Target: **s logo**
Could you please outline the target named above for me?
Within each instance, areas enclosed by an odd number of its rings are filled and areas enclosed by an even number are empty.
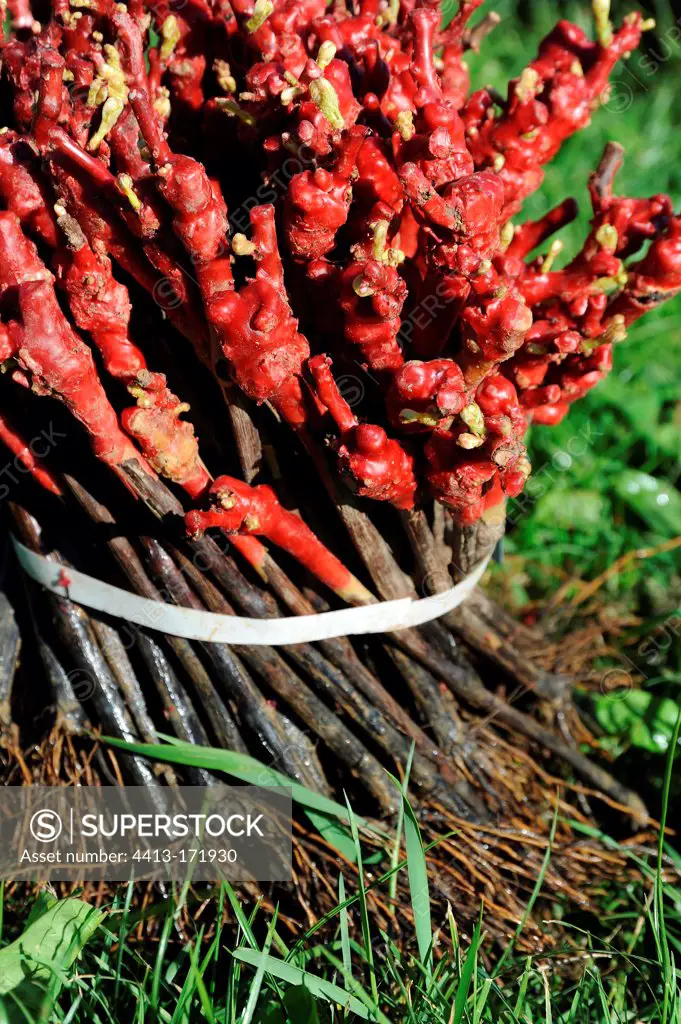
[[[29,827],[32,835],[37,841],[45,843],[50,842],[54,842],[62,832],[63,826],[61,819],[57,812],[49,809],[43,809],[34,813],[30,821]]]

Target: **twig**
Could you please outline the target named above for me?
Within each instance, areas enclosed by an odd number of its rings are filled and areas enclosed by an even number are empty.
[[[58,636],[70,653],[76,665],[91,682],[91,699],[101,725],[113,735],[130,742],[136,741],[138,737],[131,718],[118,690],[116,682],[100,649],[86,613],[79,607],[66,599],[49,593],[47,597]],[[10,509],[24,541],[33,551],[41,551],[40,530],[31,516],[22,508],[10,501]],[[145,760],[135,755],[125,755],[124,763],[135,784],[150,787],[153,791],[159,787],[158,780]],[[57,562],[61,561],[56,551],[49,555]]]
[[[125,647],[116,629],[91,614],[90,619],[100,646],[117,681],[141,737],[145,742],[152,743],[157,741],[156,729],[148,710],[143,692]],[[159,763],[153,766],[157,773],[163,776],[169,785],[177,785],[177,778],[171,766]]]
[[[498,620],[495,607],[478,588],[463,605],[444,616],[441,621],[461,635],[468,644],[500,667],[525,688],[540,696],[556,700],[564,697],[571,684],[569,677],[561,676],[538,669],[519,649],[512,636],[503,631],[508,620]],[[451,585],[450,577],[423,511],[403,513],[403,520],[428,592],[441,592]],[[454,538],[462,571],[470,572],[480,557],[484,557],[498,540],[500,521],[496,519],[492,524],[482,521],[474,526],[455,530]],[[427,628],[423,630],[432,636],[437,627]],[[444,636],[440,638],[440,646],[447,642]]]
[[[282,726],[276,713],[263,697],[240,660],[225,643],[206,643],[201,645],[213,662],[222,683],[227,689],[230,699],[236,702],[242,719],[265,746],[271,756],[279,762],[285,771],[305,784],[326,793],[331,791],[323,775],[309,771],[304,757],[291,742],[291,737]],[[200,609],[206,607],[196,596],[166,550],[155,539],[143,538],[143,543],[147,552],[150,566],[156,577],[176,603],[182,606]]]
[[[454,673],[443,658],[439,667],[445,680],[457,697],[465,701],[470,705],[486,712],[493,718],[535,741],[569,764],[584,778],[622,805],[626,806],[634,817],[643,823],[648,820],[648,811],[639,796],[615,780],[611,774],[592,762],[578,751],[560,740],[529,716],[512,707],[503,699],[486,689],[482,683],[465,672]],[[433,658],[432,667],[437,671],[437,662]]]
[[[34,633],[39,653],[52,693],[57,716],[57,728],[63,728],[69,735],[84,735],[90,732],[92,727],[85,712],[84,706],[76,697],[70,678],[57,656],[52,646],[45,640],[34,619]]]
[[[19,631],[13,609],[5,593],[0,590],[0,740],[4,737],[9,735],[12,729],[12,689],[16,672],[21,644]]]
[[[251,483],[258,474],[262,460],[262,445],[260,436],[251,416],[247,400],[237,388],[233,387],[229,388],[223,385],[223,392],[225,400],[244,479],[247,483]]]
[[[398,729],[415,742],[418,751],[438,764],[446,781],[457,781],[446,769],[446,761],[442,753],[435,748],[431,740],[377,678],[360,660],[348,638],[338,637],[320,641],[319,646],[329,661],[344,673],[348,680],[384,714]],[[266,580],[291,611],[301,616],[328,610],[329,606],[318,594],[311,592],[307,598],[292,582],[268,554],[262,564]],[[413,662],[406,658],[397,666],[413,677]]]
[[[486,37],[499,25],[502,19],[498,12],[492,11],[487,14],[474,26],[464,31],[463,36],[464,47],[472,50],[477,53]]]
[[[151,636],[137,630],[137,644],[162,703],[164,714],[170,723],[175,734],[181,740],[200,746],[209,746],[209,739],[190,698],[179,683],[177,676],[161,648]],[[188,780],[192,785],[205,786],[214,786],[217,782],[216,777],[204,769],[186,766],[185,771]]]
[[[456,720],[445,703],[436,677],[402,651],[385,644],[386,650],[403,677],[410,682],[410,690],[424,721],[428,723],[445,755],[450,755],[463,740],[464,736],[461,722]]]
[[[394,792],[378,762],[331,710],[294,675],[282,657],[272,648],[235,645],[231,648],[267,681],[269,685],[295,712],[305,723],[351,770],[376,798],[385,812],[391,813],[396,808]],[[205,605],[211,610],[223,614],[235,614],[228,601],[194,563],[178,552],[180,567]]]
[[[480,520],[474,526],[455,527],[452,533],[452,565],[455,571],[455,578],[462,578],[469,574],[482,559],[488,556],[505,533],[505,514],[503,505],[494,507]]]
[[[245,747],[233,718],[219,697],[209,676],[189,642],[182,638],[167,636],[166,642],[178,659],[186,672],[209,717],[213,731],[221,744],[229,749],[245,752]],[[152,600],[162,600],[162,596],[149,578],[132,544],[125,538],[119,535],[108,538],[107,546],[136,592]],[[70,476],[65,476],[65,480],[74,495],[93,521],[111,526],[116,526],[115,519],[107,508],[95,499],[80,483]]]
[[[501,721],[542,744],[571,765],[585,778],[630,809],[633,815],[642,820],[647,819],[647,810],[638,796],[618,783],[611,775],[555,737],[530,717],[518,711],[487,690],[477,676],[452,664],[427,644],[415,630],[405,629],[390,637],[437,675],[442,676],[455,694],[473,706],[494,714]],[[389,592],[389,597],[404,596],[404,589],[412,591],[383,539],[364,514],[351,506],[351,520],[356,526],[351,537],[362,536],[362,542],[358,549],[369,569],[375,564],[378,577]],[[167,488],[144,473],[136,462],[130,462],[123,467],[134,487],[154,511],[163,518],[170,514],[180,514],[181,506]],[[191,544],[196,551],[205,555],[209,553],[212,542],[207,537]],[[248,657],[259,660],[264,671],[270,668],[260,649],[250,647]],[[369,538],[380,541],[381,549],[375,559],[369,546]],[[217,561],[223,571],[225,564],[217,546],[213,545],[218,557]],[[482,534],[479,541],[476,537],[474,547],[477,552],[485,538]],[[472,545],[468,542],[460,548],[469,552]],[[309,726],[315,728],[313,712]],[[275,674],[278,686],[283,684]],[[491,538],[488,534],[486,542],[488,547]],[[494,527],[488,526],[490,534]],[[383,588],[375,578],[376,585]]]
[[[580,591],[570,602],[572,607],[578,606],[590,597],[611,578],[619,574],[630,562],[645,560],[676,549],[681,546],[681,535],[654,547],[634,549],[621,556],[606,570],[592,581],[583,585]]]
[[[375,698],[375,702],[400,728],[405,718],[408,726],[403,730],[416,744],[416,750],[436,763],[439,767],[444,780],[455,784],[458,778],[449,765],[446,748],[439,749],[422,729],[413,722],[409,714],[401,706],[397,705],[399,717],[393,713],[393,707],[397,702],[377,680],[371,689],[360,688],[370,700]],[[420,666],[413,657],[400,651],[392,644],[383,644],[384,649],[398,669],[417,704],[423,712],[424,723],[438,736],[438,730],[446,726],[447,714],[440,702],[436,701],[433,690],[429,688],[431,695],[430,714],[426,710],[424,700],[427,685]],[[397,634],[392,634],[392,639],[397,641]],[[388,700],[383,700],[383,693],[387,696]],[[371,674],[370,679],[375,680],[375,676]],[[395,657],[398,652],[401,656]]]
[[[610,140],[606,145],[597,169],[590,177],[590,184],[596,191],[599,197],[603,198],[609,196],[612,192],[614,180],[622,165],[625,151],[622,145]]]
[[[209,568],[232,599],[248,614],[267,618],[278,613],[275,605],[246,581],[230,558],[222,554],[210,538],[204,537],[189,543],[191,547],[202,560],[205,568]],[[384,541],[365,515],[356,509],[351,509],[351,518],[357,529],[373,539],[373,551],[370,560],[374,566],[376,552],[379,551],[380,572],[385,574],[382,578],[392,596],[403,596],[407,586],[405,574],[398,568]],[[163,518],[181,513],[181,506],[162,484],[141,473],[136,464],[125,464],[133,483],[154,513]],[[415,630],[403,630],[395,635],[395,641],[412,653],[421,652],[427,645]],[[265,662],[262,648],[244,648],[243,656],[251,665],[255,659],[263,666]],[[283,663],[279,655],[272,651],[268,663],[269,670]],[[302,658],[306,645],[296,645],[295,657]],[[316,660],[316,653],[307,655],[308,659]],[[392,793],[388,801],[392,805],[393,798]],[[384,549],[381,556],[379,545]]]

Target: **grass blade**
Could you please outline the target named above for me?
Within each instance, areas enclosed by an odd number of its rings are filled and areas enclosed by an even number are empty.
[[[242,1020],[242,1024],[251,1024],[256,1008],[259,997],[272,943],[273,935],[276,927],[277,917],[277,911],[276,908],[270,923],[262,953],[262,957],[251,986],[247,1003]]]
[[[378,1004],[378,996],[377,981],[373,955],[373,951],[364,876],[362,853],[357,824],[356,820],[346,796],[347,807],[352,835],[354,841],[356,852],[359,888],[358,892],[360,909],[360,916],[364,947],[364,951],[370,975],[370,984],[372,997],[375,1003]]]
[[[469,949],[462,966],[451,1016],[450,1024],[461,1024],[466,1008],[470,986],[476,969],[478,951],[481,941],[481,918],[476,924]]]
[[[232,952],[235,958],[257,968],[263,960],[265,972],[291,985],[304,985],[311,994],[349,1010],[363,1020],[370,1020],[369,1011],[361,1002],[341,987],[309,973],[287,962],[250,949],[241,948]]]
[[[432,978],[432,924],[429,885],[427,865],[423,843],[417,819],[405,793],[404,788],[394,776],[389,776],[401,792],[408,874],[412,909],[414,914],[417,942],[422,965],[428,978]]]
[[[664,890],[662,874],[666,822],[667,818],[674,760],[681,727],[681,711],[677,717],[670,743],[662,795],[662,806],[658,844],[653,913],[657,944],[661,952],[661,966],[664,987],[661,1024],[668,1024],[670,1007],[678,997],[678,993],[675,982],[675,967],[670,949],[665,921],[664,900]]]
[[[340,914],[341,950],[345,976],[352,977],[352,966],[351,951],[349,933],[349,917],[347,909],[343,909]],[[338,890],[339,888],[339,904],[344,904],[346,898],[344,878],[342,874],[339,877]]]
[[[246,754],[208,747],[200,747],[179,741],[169,744],[132,743],[112,737],[102,737],[103,741],[117,748],[165,762],[202,768],[225,773],[250,784],[265,787],[283,786],[291,790],[293,800],[310,810],[319,812],[347,822],[347,810],[340,804],[299,784],[294,780]],[[358,817],[357,822],[363,828],[368,824]]]
[[[403,799],[400,803],[395,832],[395,838],[391,855],[391,867],[396,867],[399,862],[400,849],[404,820],[404,799],[407,794],[409,781],[415,748],[415,744],[412,743],[405,771],[404,779],[402,784],[399,788]],[[397,890],[397,873],[392,876],[389,885],[389,894],[391,905],[395,903]]]

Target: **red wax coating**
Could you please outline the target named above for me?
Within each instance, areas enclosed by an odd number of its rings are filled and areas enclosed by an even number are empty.
[[[36,22],[26,0],[9,0],[13,21],[1,55],[9,128],[0,133],[3,269],[0,357],[15,382],[59,395],[85,425],[100,457],[117,467],[140,450],[148,465],[198,497],[210,484],[184,404],[168,387],[165,375],[148,368],[138,339],[130,337],[130,297],[116,266],[147,291],[211,369],[221,357],[245,399],[268,404],[313,452],[333,421],[335,467],[360,495],[409,508],[429,494],[443,501],[460,523],[473,523],[488,507],[520,492],[530,470],[522,440],[527,422],[555,423],[611,370],[614,347],[642,313],[681,292],[681,221],[667,196],[626,197],[612,191],[622,154],[611,145],[590,181],[593,220],[581,251],[565,264],[558,234],[577,214],[569,197],[534,222],[512,224],[525,198],[541,184],[546,164],[607,96],[607,79],[615,64],[637,45],[647,22],[634,13],[613,30],[601,9],[595,42],[580,28],[562,20],[541,44],[536,58],[510,85],[506,97],[485,88],[469,97],[465,50],[481,46],[494,15],[468,27],[482,0],[464,0],[444,30],[436,0],[358,0],[352,5],[312,0],[131,1],[126,9],[110,0],[89,0],[84,10],[58,0]],[[325,350],[349,373],[354,362],[366,376],[371,423],[360,422],[338,391]],[[137,400],[121,417],[135,444],[121,431],[86,347],[72,324],[98,347],[105,367]],[[277,536],[303,559],[302,545],[286,533],[271,501],[243,492]],[[236,543],[256,568],[263,566],[264,550],[248,523]],[[321,570],[342,589],[362,601],[367,596],[337,562]],[[51,253],[62,305],[57,305],[51,276],[29,239]],[[231,244],[222,187],[235,201]],[[95,149],[88,148],[99,125],[108,127]]]
[[[344,595],[349,599],[359,599],[364,589],[342,564],[316,537],[300,517],[281,506],[273,489],[265,485],[252,487],[232,477],[222,476],[214,481],[208,493],[213,506],[207,511],[193,510],[186,515],[187,531],[193,537],[212,527],[217,527],[229,533],[264,536],[288,552],[333,590]]]
[[[433,359],[428,361],[409,361],[394,376],[386,399],[389,418],[395,427],[409,433],[427,433],[442,420],[459,414],[469,402],[469,395],[461,369],[452,359]]]
[[[21,464],[43,488],[58,496],[62,493],[58,483],[54,477],[41,463],[39,459],[35,456],[30,447],[11,425],[6,417],[0,412],[0,439]]]
[[[30,379],[32,389],[39,394],[53,394],[61,399],[87,430],[96,456],[117,468],[127,460],[140,459],[139,453],[120,429],[116,415],[107,398],[98,376],[90,350],[72,329],[59,307],[52,282],[52,276],[39,258],[35,248],[22,233],[18,218],[12,212],[0,213],[0,293],[14,293],[19,310],[21,330],[16,342],[14,357],[21,368]]]
[[[333,248],[337,231],[346,223],[352,197],[351,179],[355,169],[357,156],[366,138],[366,129],[353,128],[348,133],[336,164],[330,172],[321,167],[314,171],[303,171],[291,180],[286,197],[285,218],[287,242],[293,255],[299,258],[309,260],[323,256]]]
[[[309,367],[315,381],[317,396],[326,407],[339,428],[342,441],[336,448],[340,470],[360,496],[391,503],[402,509],[413,508],[417,484],[413,468],[413,458],[397,441],[390,439],[382,427],[372,424],[360,423],[340,393],[331,372],[331,362],[328,357],[318,356],[310,360]]]

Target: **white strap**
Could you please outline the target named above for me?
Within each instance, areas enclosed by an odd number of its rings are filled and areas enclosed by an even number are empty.
[[[380,633],[418,626],[444,615],[462,603],[471,593],[483,575],[491,556],[486,557],[469,576],[443,593],[416,600],[407,598],[310,615],[263,619],[226,615],[171,605],[142,597],[55,562],[30,550],[13,537],[18,559],[28,575],[50,591],[92,609],[168,634],[195,640],[233,644],[274,646],[311,642],[343,636]]]

